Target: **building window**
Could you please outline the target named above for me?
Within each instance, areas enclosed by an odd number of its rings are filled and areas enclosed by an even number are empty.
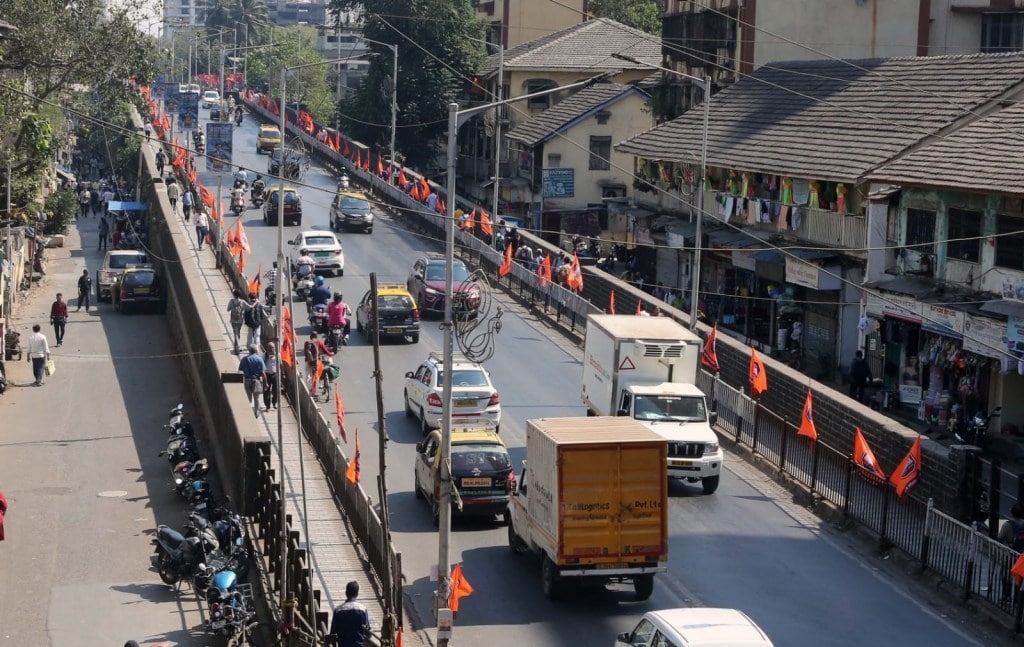
[[[951,208],[948,212],[947,245],[947,258],[977,263],[980,259],[980,242],[982,213],[978,212]]]
[[[611,136],[590,136],[590,149],[589,170],[610,170],[611,143]]]
[[[606,125],[610,119],[612,112],[605,110],[600,110],[595,115],[596,120],[599,125]]]
[[[1024,13],[984,13],[982,17],[981,53],[995,53],[1013,51],[1021,51],[1024,47]]]
[[[546,168],[561,168],[561,154],[556,154],[552,153],[547,155],[547,164]]]
[[[997,236],[996,243],[995,265],[1009,269],[1018,270],[1024,270],[1024,218],[1002,215],[997,215],[996,226],[998,234],[1008,234]]]
[[[525,94],[530,94],[555,88],[557,85],[554,81],[546,79],[533,79],[525,82],[523,86]],[[552,95],[545,95],[543,96],[531,98],[527,100],[527,107],[532,110],[547,109],[550,105],[550,100]]]
[[[935,222],[936,212],[917,209],[907,209],[905,246],[912,252],[934,254],[935,230]]]

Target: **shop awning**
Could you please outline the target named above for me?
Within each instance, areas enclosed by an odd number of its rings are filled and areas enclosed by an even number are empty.
[[[744,232],[740,232],[722,229],[724,230],[714,230],[708,233],[708,237],[710,242],[723,248],[746,248],[761,244],[760,242]]]
[[[980,309],[985,312],[1003,315],[1009,317],[1024,319],[1024,302],[1015,301],[1003,299],[989,301],[982,305]]]
[[[816,250],[794,249],[789,249],[787,252],[805,261],[816,261],[829,259],[837,257],[839,253],[829,250]]]
[[[889,279],[866,284],[864,287],[887,291],[919,298],[926,296],[936,288],[935,283],[931,280],[912,277],[901,276],[893,279]]]
[[[754,261],[770,264],[781,265],[785,265],[785,258],[782,252],[777,251],[773,249],[764,249],[753,254]]]
[[[76,178],[71,170],[63,166],[58,165],[55,168],[57,175],[64,178],[70,182],[75,182]]]

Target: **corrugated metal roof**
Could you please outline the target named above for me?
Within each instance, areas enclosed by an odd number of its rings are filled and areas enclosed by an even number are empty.
[[[1024,52],[1003,54],[877,59],[851,61],[821,60],[773,63],[766,65],[711,98],[707,157],[710,165],[752,171],[810,178],[851,181],[864,176],[926,137],[933,134],[1022,83],[1024,76]],[[700,154],[703,131],[701,107],[693,108],[674,120],[620,143],[615,149],[650,159],[689,160]]]

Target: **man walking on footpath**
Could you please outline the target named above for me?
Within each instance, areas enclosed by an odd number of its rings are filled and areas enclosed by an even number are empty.
[[[55,302],[51,306],[50,320],[55,332],[56,344],[57,347],[62,346],[68,314],[67,305],[63,300],[62,293],[57,293]]]
[[[202,251],[204,242],[206,238],[208,230],[208,220],[206,214],[201,211],[197,211],[196,215],[195,224],[198,246],[198,250]]]
[[[166,157],[162,148],[156,154],[155,160],[157,165],[158,173],[161,178],[163,177],[163,172],[166,161]]]
[[[83,269],[82,275],[78,281],[78,296],[76,312],[81,310],[84,305],[87,313],[90,305],[90,298],[92,286],[92,281],[88,269]]]
[[[249,295],[249,300],[244,313],[243,320],[247,328],[247,345],[260,344],[261,338],[260,333],[262,324],[266,317],[266,310],[257,295]]]
[[[99,238],[97,251],[106,251],[109,237],[109,224],[105,215],[100,217],[98,233]]]
[[[34,324],[32,328],[33,333],[28,340],[28,359],[32,364],[33,372],[35,379],[34,386],[39,386],[43,384],[43,380],[45,369],[45,365],[50,356],[48,342],[44,335],[41,332],[41,328],[39,324]]]
[[[266,387],[263,396],[265,410],[269,410],[278,406],[277,387],[278,360],[276,346],[274,342],[267,342],[266,349],[263,357],[265,368]]]
[[[249,355],[241,360],[238,369],[243,375],[245,392],[248,400],[253,403],[254,413],[258,416],[260,394],[266,390],[266,368],[257,346],[253,344],[248,346]]]
[[[229,314],[229,322],[231,326],[233,334],[233,348],[235,353],[238,354],[240,333],[244,320],[244,316],[246,309],[246,304],[241,290],[235,289],[233,293],[233,298],[228,301],[227,310]]]
[[[865,386],[873,379],[870,368],[863,356],[862,351],[858,350],[855,354],[855,358],[851,364],[850,371],[850,395],[859,402],[863,403],[865,396]]]
[[[191,190],[185,189],[182,195],[183,215],[185,223],[189,221],[191,211],[194,205],[194,199]]]
[[[172,208],[172,213],[177,213],[177,202],[180,194],[180,190],[177,183],[170,180],[166,185],[166,189],[169,202]]]
[[[363,647],[369,632],[369,617],[366,607],[356,600],[359,593],[359,583],[351,580],[346,586],[346,601],[334,610],[331,623],[330,634],[336,637],[339,647]]]

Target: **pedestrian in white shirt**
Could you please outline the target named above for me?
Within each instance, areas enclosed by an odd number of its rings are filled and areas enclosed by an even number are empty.
[[[39,324],[34,324],[32,328],[33,333],[28,340],[28,359],[32,363],[35,379],[34,386],[42,386],[46,363],[50,356],[48,342],[45,336],[41,332],[41,328]]]

